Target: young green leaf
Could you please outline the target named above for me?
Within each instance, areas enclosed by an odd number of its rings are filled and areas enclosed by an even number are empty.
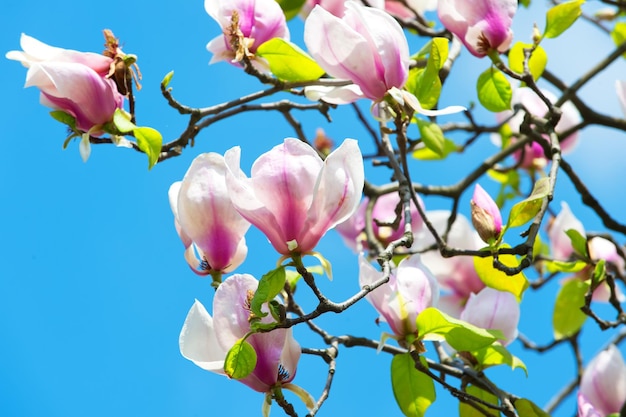
[[[626,40],[626,22],[617,22],[611,32],[611,36],[616,46],[621,46]],[[621,56],[626,58],[626,52]]]
[[[63,111],[59,110],[54,110],[56,111],[51,111],[50,114],[54,119],[68,126],[70,129],[75,130],[76,128],[76,120],[74,117],[67,113]]]
[[[270,67],[270,71],[278,78],[285,81],[309,81],[319,79],[325,72],[312,58],[296,45],[289,42],[281,38],[273,38],[258,47],[256,53],[260,57],[265,58],[268,62]]]
[[[404,415],[408,417],[422,417],[430,405],[435,401],[436,397],[435,389],[433,380],[427,375],[417,370],[413,359],[409,353],[405,353],[395,355],[392,360],[391,369],[391,376],[393,392],[397,403]],[[426,368],[428,367],[425,359],[420,356],[420,361]]]
[[[473,385],[470,385],[465,388],[465,392],[486,402],[495,406],[498,406],[498,397],[480,388]],[[480,411],[465,402],[459,402],[459,417],[484,417],[485,415]],[[483,406],[482,408],[487,412],[489,416],[500,416],[500,411]]]
[[[480,103],[488,110],[494,112],[499,112],[509,110],[511,106],[512,91],[510,83],[504,74],[494,67],[490,67],[480,75],[477,81],[477,92]]]
[[[596,265],[594,269],[594,271],[592,275],[592,284],[594,288],[595,289],[606,277],[606,261],[602,258]]]
[[[443,338],[457,351],[472,351],[480,349],[490,345],[500,338],[504,339],[504,335],[500,331],[482,329],[464,321],[453,318],[433,307],[429,307],[421,312],[416,319],[416,325],[420,339],[425,340],[439,340]]]
[[[523,293],[528,287],[529,284],[523,272],[510,276],[504,272],[494,267],[492,255],[485,257],[474,257],[474,265],[477,273],[481,280],[489,287],[502,291],[507,291],[513,293],[519,301]],[[517,258],[513,255],[499,255],[498,260],[507,267],[516,267],[520,265]]]
[[[580,232],[574,229],[568,229],[566,232],[567,236],[570,238],[574,251],[578,254],[584,258],[589,258],[587,246],[587,241],[585,237],[580,234]]]
[[[151,169],[158,161],[162,145],[162,135],[156,130],[149,127],[137,127],[133,132],[137,142],[138,148],[147,154],[149,164],[148,169]]]
[[[577,278],[574,278],[564,283],[558,292],[554,308],[552,321],[553,323],[553,331],[555,339],[560,339],[568,337],[578,332],[586,320],[587,316],[579,309],[585,304],[584,297],[590,286],[590,284]]]
[[[441,160],[446,158],[449,154],[458,150],[456,143],[450,139],[443,137],[443,147],[442,152],[443,153],[439,154],[425,146],[412,152],[412,156],[416,159],[423,160]]]
[[[169,71],[171,72],[167,73],[161,82],[162,89],[163,88],[167,88],[174,74],[174,71]]]
[[[517,357],[513,355],[503,346],[499,343],[494,343],[494,344],[473,352],[471,353],[474,357],[483,368],[500,365],[508,365],[513,370],[520,368],[526,373],[528,377],[528,372],[525,364]]]
[[[434,107],[438,102],[442,86],[439,76],[439,71],[444,65],[448,55],[448,40],[444,38],[433,38],[420,52],[418,58],[422,58],[428,54],[427,62],[425,68],[415,68],[410,70],[408,79],[405,88],[417,98],[423,108],[430,109]]]
[[[559,4],[551,8],[546,15],[546,26],[543,37],[548,38],[555,38],[562,34],[566,30],[575,22],[582,13],[581,5],[583,4],[585,0],[575,0]]]
[[[113,123],[115,127],[119,132],[124,133],[128,133],[138,128],[135,124],[130,121],[130,115],[121,109],[117,108],[115,111],[113,117]]]
[[[530,196],[514,205],[511,209],[507,224],[507,228],[520,226],[525,224],[534,218],[540,210],[543,202],[549,193],[549,178],[545,177],[538,180],[535,184],[532,192]]]
[[[529,400],[523,398],[515,401],[514,406],[518,413],[520,417],[550,417],[550,415],[544,411],[538,406]]]
[[[289,20],[298,15],[304,4],[307,0],[276,0],[280,6],[287,20]]]
[[[257,355],[253,347],[243,339],[239,339],[231,349],[227,353],[224,363],[224,372],[230,377],[234,379],[242,379],[249,375],[255,368],[257,360]]]
[[[508,55],[509,67],[515,72],[520,74],[524,72],[524,64],[525,54],[524,49],[530,49],[534,45],[521,42],[516,42],[510,50]],[[538,80],[542,74],[547,64],[548,57],[546,52],[541,46],[537,45],[529,58],[528,63],[529,70],[532,75],[534,80]]]
[[[261,310],[263,304],[274,299],[283,288],[286,280],[286,274],[284,265],[273,270],[262,276],[257,289],[250,303],[250,307],[253,314],[258,317],[264,317],[268,315]]]
[[[442,130],[437,124],[438,123],[430,122],[416,118],[415,120],[419,129],[421,139],[426,147],[439,156],[442,157],[444,153],[444,146],[445,142]]]
[[[544,261],[547,271],[551,273],[557,272],[574,273],[578,272],[585,268],[588,264],[586,262],[578,260],[579,261],[570,261],[572,262],[560,261],[555,260],[553,261]]]

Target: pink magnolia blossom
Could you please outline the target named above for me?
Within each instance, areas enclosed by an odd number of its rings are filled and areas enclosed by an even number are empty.
[[[47,45],[23,33],[20,40],[23,51],[11,51],[6,54],[7,59],[20,61],[28,70],[24,87],[36,87],[41,91],[40,102],[45,106],[68,113],[76,119],[76,129],[97,136],[103,134],[102,125],[112,120],[115,109],[122,108],[124,98],[118,91],[115,82],[107,77],[112,62],[111,58],[98,54],[68,50]]]
[[[460,316],[461,320],[485,329],[502,331],[505,337],[501,342],[506,345],[511,343],[518,336],[518,326],[520,315],[520,310],[518,302],[513,294],[486,287],[477,294],[471,294],[463,311]]]
[[[512,20],[517,8],[517,0],[438,0],[438,15],[443,25],[461,40],[467,48],[474,56],[483,57],[491,51],[505,52],[514,37],[511,28]]]
[[[485,286],[479,277],[474,266],[473,258],[468,256],[460,256],[445,258],[435,249],[422,254],[422,261],[433,274],[444,292],[439,299],[437,308],[454,317],[459,318],[463,308],[471,294],[480,292]],[[447,236],[447,243],[450,247],[468,250],[479,250],[484,244],[475,230],[473,230],[467,218],[458,214]],[[451,213],[447,210],[427,211],[426,216],[440,235],[444,233]],[[428,229],[424,227],[419,235],[415,237],[414,247],[418,250],[425,249],[436,242]]]
[[[380,314],[383,320],[387,322],[395,335],[401,338],[408,335],[413,335],[417,331],[416,324],[416,319],[420,312],[429,307],[438,305],[439,289],[436,279],[421,261],[420,255],[413,255],[402,260],[395,271],[391,275],[388,282],[369,293],[366,298]],[[382,278],[383,273],[375,269],[364,257],[359,256],[359,283],[361,287],[372,284]]]
[[[571,229],[575,230],[583,236],[587,235],[581,222],[574,216],[566,202],[561,202],[561,210],[552,222],[548,230],[548,235],[551,247],[552,257],[557,260],[566,261],[573,255],[574,251],[571,241],[566,232]]]
[[[372,210],[373,230],[375,236],[384,247],[392,241],[400,238],[404,234],[405,221],[403,216],[395,229],[392,226],[384,225],[379,226],[377,222],[384,223],[393,223],[397,217],[395,211],[400,201],[399,193],[395,192],[380,196],[376,201]],[[338,224],[335,230],[341,235],[346,245],[358,253],[368,246],[365,234],[366,216],[366,211],[370,200],[366,197],[359,206],[352,216],[342,223]],[[418,233],[421,229],[423,225],[423,221],[415,205],[411,201],[411,224],[413,233]]]
[[[502,219],[499,208],[489,194],[478,184],[476,184],[473,196],[471,200],[471,216],[472,222],[482,240],[487,243],[499,238],[502,228]]]
[[[437,0],[408,0],[404,1],[396,0],[385,0],[384,8],[389,13],[402,19],[415,19],[415,13],[422,16],[426,11],[437,10]]]
[[[377,101],[381,100],[392,87],[401,88],[407,80],[409,65],[409,50],[406,38],[399,24],[386,12],[354,2],[347,2],[345,14],[339,18],[318,5],[311,12],[305,22],[304,39],[310,53],[325,71],[335,78],[350,80],[355,84],[345,87],[307,90],[307,97],[315,99],[321,98],[330,103],[341,104],[351,102],[364,97]]]
[[[249,52],[254,53],[258,47],[270,39],[279,38],[289,40],[289,32],[284,15],[278,3],[274,0],[205,0],[205,10],[221,27],[223,34],[213,39],[207,45],[207,50],[214,54],[209,64],[225,60],[232,61],[235,57],[235,51],[232,50],[230,34],[232,14],[237,10],[239,17],[239,28],[246,41]]]
[[[579,415],[586,416],[598,416],[603,417],[613,413],[619,413],[626,402],[626,364],[618,348],[614,345],[610,345],[607,349],[600,352],[597,356],[593,358],[584,371],[580,382],[579,395]]]
[[[258,158],[253,165],[250,179],[240,170],[240,147],[235,147],[226,152],[225,157],[229,170],[227,181],[230,196],[236,210],[264,233],[277,251],[284,255],[310,253],[327,231],[346,219],[357,209],[364,182],[363,160],[356,140],[347,139],[323,161],[313,148],[297,139],[287,138],[284,142]]]
[[[250,331],[250,296],[257,290],[258,282],[253,276],[245,274],[235,274],[220,285],[215,292],[213,303],[213,318],[209,314],[201,303],[196,300],[187,316],[179,337],[179,347],[182,355],[203,369],[224,375],[224,360],[229,349],[240,339]],[[280,384],[285,388],[294,379],[301,352],[299,344],[293,337],[291,329],[276,329],[266,333],[256,333],[246,338],[247,342],[251,344],[257,355],[257,364],[252,373],[239,381],[259,392],[268,392],[275,386]],[[261,321],[270,323],[273,318],[269,315]]]
[[[538,117],[543,117],[547,113],[548,109],[544,102],[540,99],[538,95],[529,88],[525,87],[514,89],[511,105],[514,106],[520,104],[531,114]],[[533,142],[522,150],[518,151],[514,154],[515,159],[519,162],[521,167],[528,169],[544,168],[548,162],[542,147],[539,143]],[[556,134],[562,134],[580,123],[581,119],[576,107],[569,100],[561,106],[562,115],[555,128]],[[519,133],[519,129],[524,119],[525,114],[522,110],[515,113],[511,110],[507,110],[496,114],[496,118],[500,123],[508,119],[508,124],[514,141]],[[571,152],[576,146],[578,142],[578,130],[561,139],[560,144],[562,153]],[[541,90],[544,95],[552,102],[556,102],[557,98],[550,92],[545,90]],[[494,135],[493,142],[499,145],[501,142],[499,135]],[[549,142],[548,136],[544,136],[544,141]]]
[[[185,257],[194,271],[203,275],[218,272],[230,272],[242,263],[246,256],[247,250],[244,236],[250,225],[235,209],[230,200],[226,183],[226,165],[223,157],[215,153],[204,153],[195,158],[182,181],[172,184],[169,193],[170,204],[175,217],[176,228],[186,248]],[[196,258],[196,251],[200,255],[201,261]]]

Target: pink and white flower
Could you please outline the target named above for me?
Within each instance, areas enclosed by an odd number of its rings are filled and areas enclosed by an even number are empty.
[[[362,156],[356,140],[347,139],[323,161],[313,148],[297,139],[287,138],[284,142],[258,158],[253,165],[249,179],[240,168],[240,147],[235,147],[226,152],[225,158],[229,171],[227,178],[230,198],[236,210],[246,219],[262,231],[277,251],[283,255],[302,254],[311,252],[326,232],[349,217],[357,209],[364,182],[364,170]]]
[[[494,200],[491,197],[479,184],[476,184],[473,196],[471,200],[471,216],[472,222],[482,240],[488,244],[499,238],[502,228],[502,219],[500,211]]]
[[[483,57],[491,51],[504,52],[509,46],[513,37],[511,26],[513,17],[517,9],[517,0],[477,0],[473,1],[461,0],[438,0],[438,16],[445,27],[462,41],[467,48],[474,56]]]
[[[460,316],[461,320],[482,328],[490,330],[499,330],[503,332],[505,339],[500,341],[505,345],[509,344],[518,336],[518,326],[520,315],[520,307],[514,295],[508,292],[499,291],[488,287],[486,287],[477,294],[471,294],[463,311]]]
[[[591,360],[585,369],[581,378],[578,397],[579,409],[579,416],[588,417],[594,416],[603,417],[620,412],[626,403],[626,364],[622,355],[615,345],[611,345]]]
[[[204,153],[195,158],[182,181],[172,184],[169,191],[170,205],[175,217],[175,225],[185,247],[185,258],[194,271],[201,275],[230,272],[242,263],[246,256],[247,250],[244,236],[250,225],[233,207],[226,184],[226,165],[223,157],[215,153]]]

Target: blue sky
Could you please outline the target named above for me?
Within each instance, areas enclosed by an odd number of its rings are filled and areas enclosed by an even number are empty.
[[[240,116],[218,123],[199,135],[195,147],[147,172],[146,157],[131,150],[96,145],[87,164],[82,163],[75,142],[62,151],[66,131],[38,103],[38,91],[22,88],[26,70],[17,63],[1,59],[0,68],[4,82],[5,105],[1,115],[0,183],[3,245],[0,254],[0,353],[0,416],[71,416],[149,415],[154,416],[259,415],[262,397],[243,385],[204,371],[179,356],[178,333],[195,297],[210,308],[213,291],[209,281],[198,278],[186,267],[167,199],[169,184],[182,178],[193,158],[201,152],[222,152],[235,145],[242,145],[242,165],[247,172],[254,158],[293,133],[280,116],[268,113]],[[218,33],[217,25],[206,15],[201,0],[163,6],[146,1],[95,3],[74,0],[10,2],[3,6],[4,22],[0,29],[0,52],[18,49],[22,31],[54,46],[98,53],[103,47],[102,29],[109,28],[122,40],[125,52],[138,54],[145,88],[137,95],[138,123],[158,128],[166,138],[174,138],[187,123],[161,98],[158,83],[169,70],[176,71],[171,85],[177,98],[190,106],[207,106],[259,90],[261,85],[227,63],[207,66],[210,56],[204,45]],[[342,349],[331,394],[320,415],[401,415],[394,402],[389,380],[390,357],[365,348]],[[599,129],[586,129],[570,161],[610,212],[620,218],[624,201],[614,183],[624,176],[624,136]],[[572,375],[574,363],[564,345],[546,356],[526,352],[515,342],[511,348],[528,363],[530,377],[502,368],[487,372],[501,387],[544,404]],[[576,45],[564,39],[546,41],[550,64],[568,82],[610,49],[607,39],[583,23],[579,25]],[[334,263],[335,281],[319,283],[332,300],[342,301],[358,289],[356,259],[335,233],[329,233],[317,248]],[[494,149],[486,136],[468,155],[453,157],[449,164],[416,163],[414,179],[428,183],[453,183]],[[539,293],[527,293],[522,306],[521,330],[539,343],[551,341],[550,306],[559,284],[555,282]],[[382,329],[373,323],[377,313],[364,301],[341,315],[320,318],[317,322],[331,332],[378,338]],[[463,73],[449,78],[442,105],[465,104],[476,100],[473,81],[489,64],[464,52],[459,62]],[[621,116],[613,86],[615,78],[626,78],[623,62],[611,67],[603,78],[583,89],[582,95],[610,114]],[[346,137],[361,138],[367,150],[367,135],[350,121],[350,110],[333,112],[335,123],[329,124],[318,115],[301,115],[305,131],[311,137],[319,125],[338,141]],[[261,277],[278,258],[262,235],[252,228],[248,235],[249,257],[239,271]],[[304,355],[295,382],[318,397],[327,372],[320,359]],[[591,230],[601,230],[601,224],[572,195],[572,186],[563,176],[555,200],[570,200],[573,210]],[[543,25],[543,15],[520,11],[515,23],[516,40],[529,41],[532,20]],[[598,350],[606,336],[589,323],[584,329],[585,362]],[[427,415],[448,415],[457,408],[456,401],[439,389],[439,399]],[[294,333],[303,346],[322,347],[321,341],[300,328]],[[292,39],[302,46],[300,21],[292,27]],[[574,404],[570,401],[554,415],[571,416]],[[390,176],[379,168],[371,175],[381,184]],[[496,185],[483,178],[480,184],[494,191]],[[441,208],[441,202],[426,200],[428,208]],[[488,123],[494,120],[485,112],[477,112]]]

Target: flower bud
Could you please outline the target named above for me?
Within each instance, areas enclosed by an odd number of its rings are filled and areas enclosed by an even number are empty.
[[[487,243],[491,243],[495,240],[499,238],[502,228],[502,218],[499,209],[494,201],[491,197],[480,185],[476,184],[474,194],[471,203],[471,216],[472,222],[482,240]]]
[[[583,373],[580,383],[580,387],[579,396],[582,396],[602,417],[613,413],[619,413],[626,401],[626,364],[623,357],[618,349],[615,345],[610,345],[607,349],[599,353],[587,366]]]

